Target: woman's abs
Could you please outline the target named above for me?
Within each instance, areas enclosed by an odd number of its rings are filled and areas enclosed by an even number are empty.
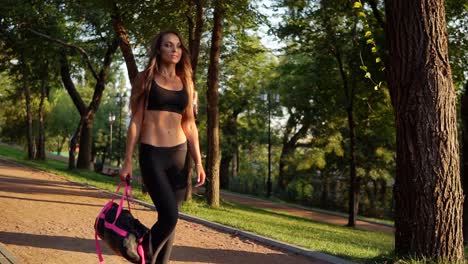
[[[145,119],[142,125],[141,130],[140,142],[143,143],[155,146],[161,146],[166,147],[178,145],[186,141],[187,139],[181,125],[181,115],[176,113],[164,111],[157,111],[152,110],[148,111],[145,111]]]

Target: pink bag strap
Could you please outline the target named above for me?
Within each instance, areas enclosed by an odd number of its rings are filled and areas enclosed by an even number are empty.
[[[141,264],[145,264],[145,256],[142,244],[140,243],[142,242],[140,242],[137,247],[138,254],[140,255],[141,263]]]
[[[115,224],[117,220],[120,215],[123,208],[123,202],[127,197],[128,208],[130,212],[129,191],[131,194],[133,200],[133,195],[131,187],[127,182],[128,181],[124,181],[125,185],[124,192],[120,199],[119,205],[114,222],[112,223]],[[122,182],[120,182],[117,189],[116,193],[118,193],[119,189],[121,188]],[[114,199],[116,195],[114,195],[113,201]]]
[[[98,238],[97,229],[96,227],[95,229],[95,235],[96,251],[98,256],[99,262],[101,264],[105,264],[105,260],[104,262],[102,255],[102,252]]]

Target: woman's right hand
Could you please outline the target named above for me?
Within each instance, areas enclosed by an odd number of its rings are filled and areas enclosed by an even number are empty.
[[[119,174],[121,181],[132,180],[132,166],[131,162],[125,162]]]

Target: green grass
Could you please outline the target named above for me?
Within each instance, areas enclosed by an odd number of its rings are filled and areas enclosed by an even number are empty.
[[[320,252],[337,256],[361,263],[377,263],[385,256],[391,254],[394,242],[392,235],[355,229],[316,222],[304,218],[233,203],[222,202],[220,208],[214,209],[207,206],[201,197],[195,196],[193,201],[184,204],[182,208],[183,212],[194,216],[251,232]],[[25,159],[25,152],[0,145],[0,156],[26,165],[62,176],[69,180],[86,184],[110,191],[115,191],[115,187],[119,179],[105,176],[91,171],[79,170],[68,170],[66,163],[52,160],[42,161],[30,161]],[[134,195],[138,199],[150,202],[149,196],[141,194],[139,186],[134,186]]]
[[[217,209],[210,208],[199,199],[201,198],[195,198],[193,202],[187,203],[183,205],[183,211],[189,214],[205,219],[255,233],[278,240],[297,245],[302,247],[352,260],[358,262],[365,262],[382,254],[387,254],[393,250],[393,236],[386,234],[374,232],[358,230],[346,227],[327,224],[317,222],[307,219],[290,215],[233,203],[223,202],[221,207]]]

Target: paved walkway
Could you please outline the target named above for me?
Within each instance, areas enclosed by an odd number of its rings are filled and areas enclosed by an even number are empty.
[[[93,189],[64,180],[62,177],[32,169],[0,159],[0,210],[2,214],[2,223],[0,227],[0,240],[6,250],[0,252],[11,252],[23,263],[97,263],[95,248],[93,224],[97,213],[110,197],[108,193]],[[182,220],[178,222],[176,236],[176,241],[170,263],[195,263],[250,264],[271,263],[288,264],[327,263],[326,261],[305,257],[262,244],[250,239],[233,234],[221,232],[198,223]],[[135,216],[147,226],[151,225],[156,217],[154,211],[142,206],[136,205],[131,209]],[[107,263],[127,263],[123,258],[116,256],[103,245],[103,254]],[[4,263],[5,258],[0,258],[0,263]]]

